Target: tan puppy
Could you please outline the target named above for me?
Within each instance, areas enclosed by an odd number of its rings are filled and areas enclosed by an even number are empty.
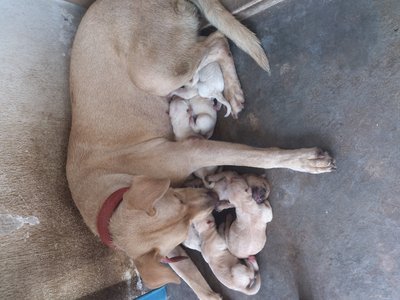
[[[228,45],[223,33],[250,55],[265,69],[269,70],[268,61],[256,37],[228,13],[217,0],[172,0],[101,0],[95,2],[87,11],[81,22],[76,35],[71,55],[70,79],[72,112],[72,118],[67,161],[67,176],[72,196],[86,223],[94,233],[98,235],[98,216],[108,199],[122,188],[129,188],[114,214],[110,215],[110,226],[105,228],[110,234],[114,246],[126,252],[135,262],[147,286],[156,287],[171,282],[179,282],[177,277],[171,270],[160,265],[159,261],[185,240],[190,222],[202,213],[211,210],[214,198],[202,189],[176,189],[189,175],[200,168],[221,165],[236,165],[263,168],[284,168],[317,174],[331,171],[334,167],[333,161],[329,155],[316,148],[292,150],[254,148],[243,145],[199,139],[191,139],[178,142],[174,141],[168,111],[167,95],[190,82],[198,71],[210,63],[217,62],[220,66],[224,79],[224,95],[232,107],[232,115],[237,116],[242,107],[244,100]],[[208,20],[220,30],[203,40],[198,39],[198,22],[195,5],[200,9]],[[202,285],[195,290],[199,297],[209,294],[209,286]],[[185,270],[179,270],[179,265],[173,268],[179,273],[186,272],[189,264],[194,271],[195,265],[187,261]]]
[[[225,225],[224,231],[227,244],[231,253],[240,258],[245,258],[258,253],[262,250],[266,242],[266,231],[267,223],[272,220],[272,209],[267,199],[270,190],[268,182],[262,177],[248,174],[240,177],[236,172],[223,172],[206,177],[207,181],[214,182],[214,189],[221,200],[228,200],[235,207],[236,217],[235,221],[228,216]]]
[[[214,217],[210,214],[206,218],[196,220],[194,223],[194,228],[198,234],[200,242],[200,250],[205,260],[209,265],[214,274],[218,279],[222,283],[229,288],[250,295],[254,295],[259,291],[261,282],[258,266],[254,256],[251,257],[245,260],[245,264],[243,264],[229,251],[224,237],[220,236],[216,229]],[[195,239],[194,237],[192,243]]]

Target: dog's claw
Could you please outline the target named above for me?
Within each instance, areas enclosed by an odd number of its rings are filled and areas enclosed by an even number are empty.
[[[244,106],[244,101],[245,103],[243,92],[241,88],[239,83],[234,82],[230,85],[226,85],[225,88],[224,93],[225,97],[229,102],[231,106],[231,114],[234,119],[238,119],[238,114],[243,110]]]
[[[297,160],[290,168],[297,171],[310,173],[313,174],[317,174],[331,172],[336,170],[336,166],[335,161],[329,154],[329,153],[318,148],[307,148],[305,149],[300,149],[303,153],[299,155]]]

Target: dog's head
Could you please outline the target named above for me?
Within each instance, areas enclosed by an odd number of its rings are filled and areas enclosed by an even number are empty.
[[[259,290],[261,285],[261,280],[258,265],[256,260],[254,256],[252,256],[244,260],[244,264],[239,263],[232,267],[231,272],[233,284],[236,290],[240,291],[248,295],[252,295],[256,294]]]
[[[252,198],[259,204],[261,204],[265,202],[269,196],[270,192],[270,186],[268,182],[265,177],[251,174],[245,174],[244,177],[247,183],[251,189],[252,194]]]
[[[186,239],[191,222],[198,218],[202,218],[211,212],[218,198],[214,193],[205,189],[193,188],[170,188],[170,179],[157,179],[144,176],[135,176],[131,187],[124,195],[124,199],[111,220],[110,227],[115,245],[125,251],[129,256],[133,258],[145,284],[150,288],[155,288],[171,282],[179,283],[179,279],[175,273],[160,263],[168,254],[172,250]]]

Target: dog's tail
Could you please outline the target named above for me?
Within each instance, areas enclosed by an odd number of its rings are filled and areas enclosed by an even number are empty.
[[[252,32],[237,20],[235,18],[218,0],[189,0],[199,8],[209,22],[230,39],[240,48],[252,57],[258,64],[262,68],[270,74],[270,68],[268,59],[258,39],[253,32]]]

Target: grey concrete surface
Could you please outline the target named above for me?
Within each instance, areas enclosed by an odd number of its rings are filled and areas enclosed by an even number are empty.
[[[216,139],[245,143],[255,146],[278,146],[288,148],[306,147],[317,145],[331,151],[336,158],[338,169],[336,173],[323,175],[308,175],[285,170],[266,171],[272,186],[271,204],[274,210],[274,219],[268,227],[268,240],[265,249],[258,255],[263,283],[259,294],[249,297],[222,287],[197,255],[196,261],[215,289],[223,294],[226,299],[400,299],[400,163],[398,158],[400,151],[400,1],[288,0],[244,22],[257,33],[269,55],[272,69],[271,78],[262,72],[249,57],[233,46],[233,52],[247,101],[245,110],[237,120],[219,118]],[[168,286],[170,299],[197,299],[188,287],[184,284]]]
[[[87,295],[124,280],[125,299],[141,293],[133,265],[125,256],[108,249],[88,230],[72,201],[65,176],[65,163],[70,121],[69,86],[68,82],[69,56],[72,40],[84,10],[76,5],[56,0],[15,0],[0,2],[1,15],[0,22],[0,299],[74,299]]]

